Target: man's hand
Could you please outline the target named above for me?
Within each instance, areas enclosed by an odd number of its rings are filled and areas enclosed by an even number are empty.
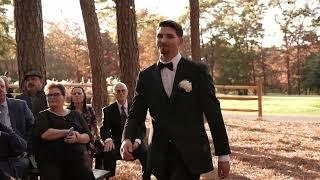
[[[135,141],[133,145],[133,151],[137,149],[138,148],[140,144],[139,143]]]
[[[229,161],[218,161],[218,175],[219,179],[222,179],[228,177],[230,169],[230,165]]]
[[[109,152],[114,149],[115,149],[115,144],[114,146],[113,140],[109,140],[104,143],[104,147],[103,151],[105,152]]]
[[[132,153],[133,151],[133,145],[131,141],[132,140],[126,139],[122,142],[120,150],[121,156],[123,160],[130,161],[134,160]]]

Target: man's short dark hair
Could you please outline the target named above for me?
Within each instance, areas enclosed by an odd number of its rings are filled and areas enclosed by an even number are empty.
[[[183,31],[182,26],[178,23],[172,20],[164,20],[166,21],[162,21],[159,23],[159,27],[170,27],[174,29],[175,30],[178,37],[182,37],[183,35]]]

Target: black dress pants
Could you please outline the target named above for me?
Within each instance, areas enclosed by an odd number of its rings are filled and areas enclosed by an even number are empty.
[[[183,161],[180,154],[173,143],[170,140],[168,147],[168,149],[165,155],[166,157],[165,167],[163,171],[158,174],[155,174],[157,180],[199,180],[200,176],[200,174],[193,174]]]
[[[68,180],[72,179],[83,180],[93,180],[95,179],[93,173],[91,169],[87,164],[84,159],[82,159],[78,161],[48,161],[44,160],[39,163],[40,177],[41,180]]]

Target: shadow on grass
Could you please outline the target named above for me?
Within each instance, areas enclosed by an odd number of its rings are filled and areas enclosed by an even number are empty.
[[[283,175],[296,179],[315,179],[320,177],[320,173],[315,172],[319,172],[320,166],[319,161],[311,159],[304,158],[298,157],[287,157],[274,154],[263,151],[258,151],[250,147],[246,147],[232,146],[232,158],[237,159],[240,161],[248,163],[252,166],[257,167],[261,169],[270,169]]]

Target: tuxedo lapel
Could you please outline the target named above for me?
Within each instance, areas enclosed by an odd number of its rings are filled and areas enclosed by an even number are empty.
[[[179,87],[178,86],[179,82],[181,82],[183,77],[184,77],[184,71],[185,67],[184,69],[185,62],[184,58],[181,58],[177,66],[177,68],[175,76],[172,90],[170,98],[170,102],[173,102],[174,98],[176,95]]]
[[[169,98],[166,93],[164,88],[162,80],[160,71],[158,67],[157,68],[157,64],[156,66],[155,64],[153,73],[154,81],[156,86],[156,90],[157,89],[159,90],[160,98],[161,99],[169,99]]]
[[[13,105],[10,99],[7,98],[8,109],[11,125],[12,129],[16,130],[16,113],[14,112],[15,108],[12,107]]]
[[[120,117],[120,112],[116,101],[113,105],[113,109],[114,113],[113,114],[115,115],[115,119],[119,121],[119,123],[121,118]]]

